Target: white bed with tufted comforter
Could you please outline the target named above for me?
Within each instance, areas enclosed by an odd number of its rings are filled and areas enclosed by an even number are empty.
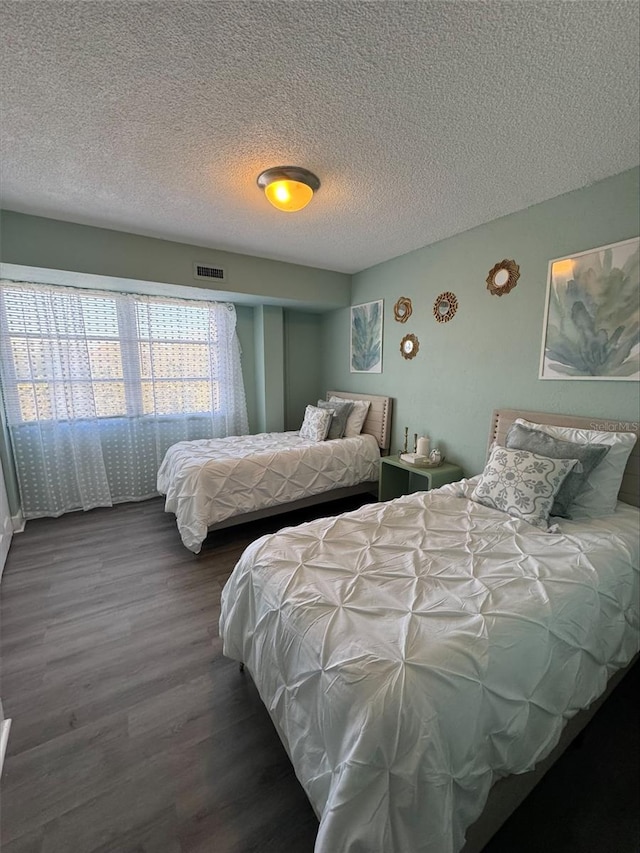
[[[548,531],[471,499],[477,478],[283,530],[254,542],[244,553],[223,591],[220,625],[225,654],[247,665],[320,822],[315,853],[456,853],[464,847],[467,830],[480,817],[496,780],[535,768],[555,747],[567,722],[604,692],[611,675],[631,662],[639,647],[640,511],[634,506],[619,502],[613,515],[581,521],[557,519]]]

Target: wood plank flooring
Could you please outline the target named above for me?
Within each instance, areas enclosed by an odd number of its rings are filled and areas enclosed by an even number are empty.
[[[312,853],[318,823],[250,678],[223,657],[218,630],[220,591],[243,549],[260,534],[313,517],[314,509],[225,530],[210,537],[197,558],[181,545],[174,520],[157,500],[30,522],[25,532],[14,537],[1,588],[2,646],[1,694],[6,715],[13,719],[0,790],[2,853]],[[542,834],[546,851],[637,850],[638,822],[633,807],[638,801],[637,773],[638,739],[634,713],[638,680],[636,667],[587,729],[584,746],[563,758],[487,849],[487,853],[541,849],[526,844]],[[547,818],[553,803],[567,804],[567,787],[571,787],[569,814],[563,814],[561,841]],[[581,847],[580,838],[611,840],[615,825],[615,846]],[[318,515],[355,507],[361,498],[314,510]],[[596,784],[576,758],[586,758]]]

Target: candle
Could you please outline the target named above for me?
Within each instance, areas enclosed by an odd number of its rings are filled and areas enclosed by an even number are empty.
[[[428,436],[421,436],[417,441],[417,452],[418,456],[428,456],[430,447],[430,441]]]

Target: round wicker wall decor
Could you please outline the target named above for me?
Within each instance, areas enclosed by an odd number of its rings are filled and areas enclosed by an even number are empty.
[[[436,299],[433,306],[433,313],[436,320],[441,323],[448,322],[453,318],[458,308],[458,301],[456,296],[451,292],[442,292]]]
[[[406,297],[400,297],[394,306],[394,317],[396,321],[404,323],[408,320],[412,313],[412,302],[410,298]]]

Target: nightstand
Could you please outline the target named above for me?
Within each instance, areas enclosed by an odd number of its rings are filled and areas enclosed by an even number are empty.
[[[378,501],[386,501],[410,493],[434,489],[451,482],[459,480],[464,476],[461,468],[455,464],[444,462],[440,466],[432,468],[422,468],[410,465],[400,461],[398,456],[381,457],[380,466]]]

